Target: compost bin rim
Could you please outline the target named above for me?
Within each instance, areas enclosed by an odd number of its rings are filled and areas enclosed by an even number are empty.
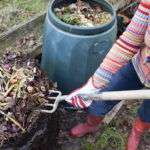
[[[94,1],[100,4],[100,3],[106,6],[107,9],[111,11],[112,15],[112,16],[111,20],[106,23],[99,26],[91,27],[81,27],[68,24],[58,19],[53,12],[54,5],[59,4],[57,3],[64,1],[62,0],[53,0],[50,4],[47,15],[48,15],[49,20],[58,28],[65,31],[73,34],[86,35],[90,35],[102,33],[108,30],[109,29],[115,24],[116,20],[116,12],[113,6],[112,5],[112,4],[105,0],[100,1],[98,0],[92,0]]]

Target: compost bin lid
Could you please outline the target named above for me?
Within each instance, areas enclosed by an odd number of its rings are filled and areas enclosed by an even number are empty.
[[[110,12],[112,14],[112,18],[106,23],[98,26],[92,27],[81,27],[68,24],[63,22],[57,18],[53,12],[53,10],[56,6],[60,6],[62,4],[67,3],[71,4],[69,3],[76,2],[73,0],[69,0],[71,1],[65,0],[53,0],[50,5],[49,7],[48,14],[48,19],[51,21],[53,25],[57,27],[57,28],[62,30],[73,34],[86,35],[90,35],[102,33],[108,30],[115,24],[116,20],[116,12],[114,8],[108,1],[104,0],[98,1],[100,0],[95,0],[91,1],[87,0],[82,0],[86,2],[87,2],[92,5],[96,3],[100,5],[100,7],[106,11]]]

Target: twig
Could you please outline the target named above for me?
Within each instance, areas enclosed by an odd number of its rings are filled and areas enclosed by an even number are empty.
[[[0,110],[0,113],[11,120],[14,124],[18,126],[24,133],[25,131],[25,130],[21,125],[21,124],[12,118],[8,115],[4,113],[4,112]]]
[[[5,96],[7,96],[10,92],[16,85],[11,85],[9,89],[6,91]]]
[[[10,77],[10,74],[2,68],[0,66],[0,71],[4,72],[2,73],[4,74],[8,77]]]
[[[121,13],[130,7],[138,2],[140,0],[136,0],[138,1],[135,1],[120,11],[117,13]]]

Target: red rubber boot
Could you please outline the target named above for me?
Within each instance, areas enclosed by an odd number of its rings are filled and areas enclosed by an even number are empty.
[[[139,144],[140,138],[143,132],[149,129],[150,127],[150,123],[145,123],[141,121],[139,117],[138,117],[133,128],[132,127],[131,133],[128,140],[126,148],[126,150],[137,150]]]
[[[72,135],[70,136],[76,137],[80,137],[86,134],[87,133],[91,132],[95,132],[99,129],[99,125],[102,120],[104,117],[97,117],[90,114],[88,116],[88,121],[86,123],[80,124],[71,129],[70,134]]]

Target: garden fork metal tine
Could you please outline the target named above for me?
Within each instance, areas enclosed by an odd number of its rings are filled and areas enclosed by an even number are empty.
[[[46,109],[48,110],[44,109],[39,110],[44,113],[51,113],[55,112],[58,106],[59,102],[63,101],[63,99],[64,101],[66,96],[62,96],[62,93],[59,91],[54,90],[50,90],[48,91],[52,94],[57,94],[57,96],[52,96],[47,98],[50,100],[54,100],[54,103],[53,104],[49,103],[45,103],[44,106],[46,106],[52,109]]]

